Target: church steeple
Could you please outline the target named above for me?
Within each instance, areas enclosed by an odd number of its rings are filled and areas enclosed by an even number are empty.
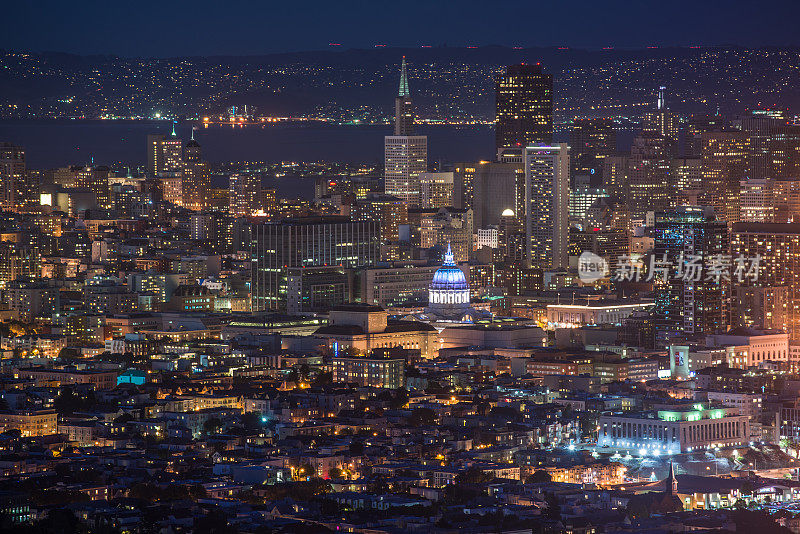
[[[665,492],[669,495],[676,496],[678,492],[678,483],[674,471],[674,466],[672,462],[670,462],[668,477],[665,480]]]
[[[401,64],[401,74],[398,95],[398,97],[405,97],[410,96],[410,92],[408,83],[406,61],[405,56],[403,56]]]

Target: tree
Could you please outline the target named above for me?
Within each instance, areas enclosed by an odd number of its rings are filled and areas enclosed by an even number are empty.
[[[191,498],[195,500],[201,499],[208,498],[208,493],[205,487],[201,484],[194,484],[189,487],[188,491]]]
[[[69,347],[65,347],[59,351],[58,359],[63,362],[72,362],[80,359],[80,354],[75,348]]]
[[[222,421],[218,418],[214,417],[207,420],[203,425],[204,431],[208,434],[213,434],[218,433],[222,426]]]
[[[545,498],[545,502],[547,503],[547,507],[543,515],[549,519],[560,520],[561,516],[561,510],[556,495],[552,493],[548,493]]]
[[[353,440],[349,445],[349,450],[350,454],[354,456],[358,456],[363,455],[364,451],[364,447],[363,442]]]
[[[390,406],[394,409],[398,409],[404,407],[407,403],[409,399],[409,395],[407,390],[403,386],[402,388],[397,389],[390,402]]]
[[[299,369],[299,373],[300,377],[307,380],[310,374],[310,369],[308,365],[309,364],[304,363],[300,365]]]
[[[72,490],[44,489],[46,490],[35,490],[30,496],[31,502],[38,506],[63,506],[72,503],[89,501],[90,499],[87,494]]]
[[[194,532],[200,534],[226,534],[230,531],[226,514],[222,511],[216,508],[211,510],[205,515],[200,518],[195,520]]]
[[[436,414],[431,408],[415,408],[412,412],[409,418],[409,424],[414,427],[434,425],[436,419]]]
[[[72,388],[64,388],[54,402],[54,409],[60,414],[69,414],[86,409],[93,404],[93,398],[84,398],[76,394]]]
[[[321,387],[327,385],[332,384],[333,380],[333,376],[332,372],[319,372],[316,376],[312,384],[315,387]]]
[[[258,430],[263,426],[262,420],[262,416],[257,412],[245,412],[241,417],[241,423],[244,428],[249,431],[253,431]]]
[[[329,469],[329,477],[332,479],[338,479],[342,477],[342,470],[336,467],[332,467],[334,468]]]
[[[457,475],[455,480],[457,484],[475,484],[480,485],[488,483],[492,478],[492,477],[479,468],[473,466],[462,472]]]
[[[304,480],[315,477],[316,473],[316,469],[308,463],[304,463],[299,465],[295,472],[295,475],[298,480]]]

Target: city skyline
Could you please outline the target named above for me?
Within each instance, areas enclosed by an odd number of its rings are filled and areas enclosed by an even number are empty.
[[[15,534],[290,534],[350,532],[381,534],[619,534],[688,532],[798,534],[800,524],[800,48],[766,46],[784,37],[796,8],[786,8],[769,28],[757,25],[773,12],[734,1],[724,13],[711,4],[561,3],[403,3],[214,4],[201,0],[192,4],[14,5],[11,34],[88,50],[102,41],[121,50],[226,50],[330,42],[332,51],[144,59],[0,50],[0,531]],[[731,36],[760,45],[574,49],[479,46],[483,39],[550,39],[619,40]],[[380,36],[422,39],[433,25],[441,39],[470,35],[470,46],[354,49],[332,35],[345,31],[354,44]]]

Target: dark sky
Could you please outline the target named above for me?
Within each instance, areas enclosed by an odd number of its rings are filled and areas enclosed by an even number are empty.
[[[796,31],[800,12],[799,0],[775,0],[758,2],[753,0],[664,0],[657,2],[646,0],[558,0],[544,1],[522,0],[292,0],[277,2],[270,0],[196,0],[192,1],[110,0],[16,0],[4,5],[0,47],[15,50],[72,52],[82,54],[102,53],[129,56],[152,56],[248,54],[328,48],[330,42],[341,43],[343,48],[371,47],[378,43],[397,47],[447,44],[451,46],[495,44],[516,46],[641,47],[652,45],[800,45],[800,31]]]

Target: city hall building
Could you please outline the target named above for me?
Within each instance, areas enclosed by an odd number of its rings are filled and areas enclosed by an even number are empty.
[[[706,409],[699,403],[691,407],[653,412],[640,412],[628,415],[624,414],[603,415],[599,417],[598,447],[635,451],[642,455],[676,454],[718,447],[739,446],[749,443],[750,437],[749,416],[739,414],[736,408],[716,408]]]

